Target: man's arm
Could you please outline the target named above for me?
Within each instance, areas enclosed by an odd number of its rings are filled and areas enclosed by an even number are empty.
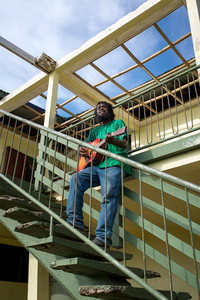
[[[114,145],[118,147],[125,148],[127,148],[128,144],[128,140],[125,138],[122,140],[116,139],[115,137],[110,134],[112,133],[107,133],[106,138],[105,136],[105,141],[110,144]]]

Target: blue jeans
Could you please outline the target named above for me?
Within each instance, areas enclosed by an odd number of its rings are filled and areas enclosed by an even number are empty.
[[[111,243],[112,228],[114,223],[117,211],[120,191],[121,189],[121,168],[118,166],[115,166],[107,168],[107,226],[107,235],[106,233],[107,242],[108,247]],[[93,166],[92,175],[92,187],[95,187],[101,185],[102,200],[100,213],[97,226],[95,233],[97,238],[104,242],[105,242],[105,169],[101,169],[97,166]],[[87,167],[89,168],[84,169],[78,173],[77,192],[76,199],[75,222],[75,226],[79,228],[83,228],[83,214],[82,210],[83,204],[83,197],[84,193],[90,186],[90,179],[91,167]],[[73,174],[70,181],[70,186],[67,204],[67,221],[73,224],[74,212],[75,193],[76,185],[76,174]],[[124,177],[126,176],[126,172],[124,170]]]

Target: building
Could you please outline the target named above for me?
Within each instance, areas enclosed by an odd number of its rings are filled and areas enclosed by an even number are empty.
[[[137,9],[75,51],[54,64],[50,58],[44,55],[36,61],[29,60],[43,71],[17,90],[7,95],[2,94],[0,103],[1,123],[1,144],[0,148],[1,166],[1,196],[1,213],[1,223],[0,238],[4,257],[7,253],[6,268],[14,251],[19,258],[12,263],[15,275],[6,274],[0,283],[5,299],[14,290],[16,299],[49,299],[83,299],[83,295],[105,299],[154,299],[190,299],[199,299],[200,295],[198,274],[200,258],[199,250],[199,195],[200,191],[199,178],[200,155],[199,150],[200,109],[199,96],[199,0],[149,0]],[[109,251],[98,250],[86,235],[82,235],[73,228],[69,229],[61,217],[65,216],[64,208],[67,200],[69,179],[77,167],[77,150],[93,125],[93,110],[99,100],[107,101],[113,104],[117,118],[121,118],[125,121],[130,138],[129,158],[126,162],[132,167],[132,175],[125,180],[113,237],[113,249]],[[157,31],[168,45],[140,61],[131,50],[131,42],[139,34],[153,28]],[[191,31],[173,42],[169,39],[159,25],[159,21],[181,9],[187,9]],[[87,102],[92,108],[85,112],[77,115],[70,111],[71,117],[60,124],[55,118],[57,109],[64,109],[64,104],[57,104],[57,94],[59,85],[68,90],[75,95],[68,101],[73,101],[78,97]],[[88,192],[85,198],[84,211],[86,224],[93,235],[102,194],[100,188]],[[169,50],[180,58],[181,64],[157,76],[146,65]],[[120,73],[111,75],[98,65],[97,60],[108,56],[128,55],[133,64],[125,68]],[[128,87],[126,82],[122,78],[139,67],[149,75],[148,80],[141,85]],[[45,114],[25,105],[32,99],[41,95],[47,98],[47,108]],[[195,58],[185,58],[178,49],[180,44],[192,36]],[[91,68],[105,78],[97,83],[88,82],[81,74],[85,67]],[[105,84],[113,85],[121,91],[117,96],[110,97],[105,88],[100,87]],[[17,116],[9,113],[22,108],[33,113],[36,117]],[[14,51],[18,56],[19,52],[11,43],[3,42]],[[111,264],[109,276],[104,260]],[[64,225],[66,229],[56,226],[53,220]],[[28,258],[27,249],[30,254],[29,259],[29,275],[27,263]],[[99,149],[100,153],[110,156],[104,150]],[[44,118],[44,124],[35,122]],[[38,208],[44,213],[37,213]],[[16,261],[21,263],[14,266]],[[144,272],[144,281],[141,277]],[[24,53],[20,51],[22,58]],[[47,91],[47,97],[43,94]]]

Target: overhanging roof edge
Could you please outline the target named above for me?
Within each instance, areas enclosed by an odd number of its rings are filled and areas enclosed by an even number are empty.
[[[124,42],[128,40],[126,33],[129,31],[140,22],[142,22],[143,30],[149,26],[153,23],[157,21],[158,17],[154,16],[155,20],[152,20],[154,14],[159,12],[160,19],[166,15],[177,8],[183,5],[183,2],[180,0],[149,0],[141,5],[135,10],[119,20],[114,24],[87,41],[87,42],[77,49],[65,56],[61,59],[57,61],[56,70],[59,74],[60,73],[69,68],[71,72],[74,72],[103,55],[119,46],[119,42],[117,39],[120,35],[120,43]],[[130,37],[134,36],[134,32],[130,32]],[[142,30],[140,27],[140,31]],[[137,34],[136,30],[135,34]]]

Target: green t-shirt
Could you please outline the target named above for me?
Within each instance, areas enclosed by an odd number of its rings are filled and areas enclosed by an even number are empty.
[[[103,140],[108,132],[111,133],[125,126],[125,123],[121,120],[114,120],[105,125],[100,125],[92,129],[89,135],[85,141],[86,142],[93,142],[98,138],[102,139]],[[126,151],[127,150],[120,147],[107,143],[107,148],[105,149],[113,153],[127,158],[128,156]],[[121,166],[121,162],[118,161],[112,158],[108,157],[107,160],[107,167],[116,166]],[[124,137],[127,138],[127,134],[125,131],[125,133],[114,137],[117,139],[122,140]],[[131,167],[123,163],[124,170],[129,174],[131,174],[130,168]],[[99,168],[105,168],[105,161],[104,161],[99,164]]]

